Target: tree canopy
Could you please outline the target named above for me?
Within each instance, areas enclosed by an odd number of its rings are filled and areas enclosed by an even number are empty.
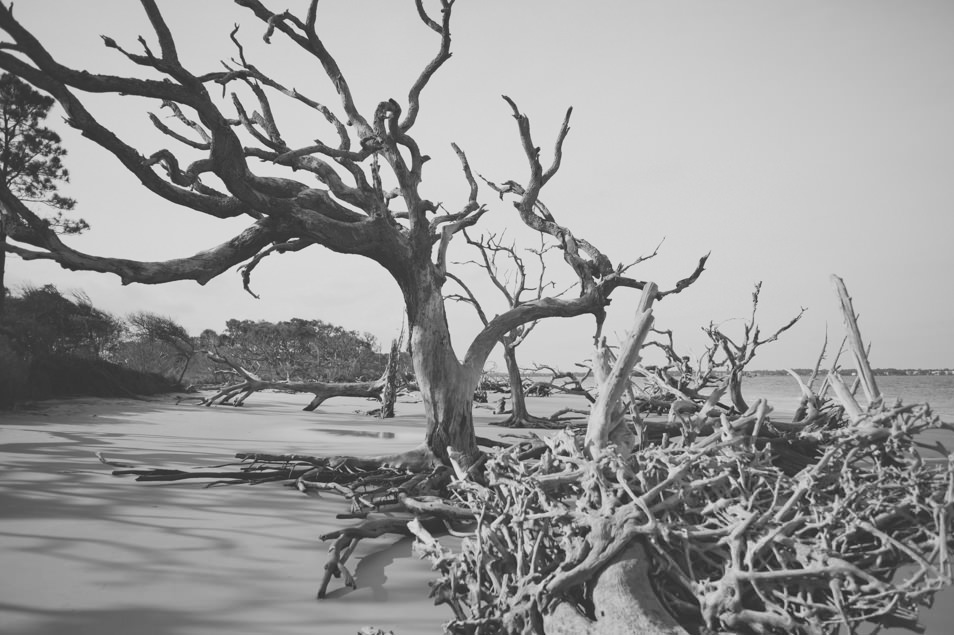
[[[340,326],[313,319],[292,318],[291,320],[276,322],[231,319],[226,324],[226,328],[218,337],[215,347],[247,369],[268,380],[313,380],[330,382],[377,378],[384,370],[385,356],[376,351],[376,342],[373,336],[348,330]]]
[[[67,355],[92,358],[105,357],[107,353],[118,341],[126,329],[122,320],[93,306],[89,298],[79,292],[71,298],[66,296],[53,285],[46,285],[42,287],[28,287],[8,301],[9,306],[3,321],[4,333],[11,337],[16,348],[31,356]]]
[[[14,75],[3,72],[0,76],[0,182],[25,206],[41,204],[58,211],[54,217],[45,219],[47,226],[53,231],[64,233],[77,233],[89,228],[84,220],[64,218],[63,211],[72,210],[77,202],[58,193],[59,186],[70,179],[62,159],[67,153],[58,134],[43,124],[55,102],[51,97],[42,94]],[[3,310],[5,292],[3,288],[6,251],[6,241],[9,227],[22,223],[15,210],[0,203],[0,314]]]

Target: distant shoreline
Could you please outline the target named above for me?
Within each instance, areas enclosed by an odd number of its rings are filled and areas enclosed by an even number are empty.
[[[940,369],[908,369],[886,368],[877,368],[872,370],[873,374],[877,376],[931,376],[954,375],[954,369],[950,368]],[[746,376],[765,376],[784,375],[788,374],[788,370],[782,369],[776,369],[774,370],[759,370],[745,371]],[[812,369],[797,368],[791,370],[800,375],[809,375],[813,372]],[[840,372],[845,375],[855,375],[856,371],[848,369],[844,369]]]
[[[954,376],[954,368],[932,369],[920,369],[877,368],[872,371],[875,376]],[[746,377],[771,376],[779,376],[788,375],[790,369],[769,369],[765,370],[747,370],[743,372]],[[551,377],[551,373],[543,372],[524,372],[524,377]],[[795,368],[790,370],[801,376],[807,376],[812,374],[813,370],[805,368]],[[857,373],[852,369],[842,369],[841,374],[848,376],[853,376]],[[495,376],[506,377],[506,373],[487,373]],[[823,369],[825,373],[828,369]]]

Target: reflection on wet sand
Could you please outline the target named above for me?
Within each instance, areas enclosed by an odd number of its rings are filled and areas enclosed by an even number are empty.
[[[367,437],[383,439],[391,439],[395,438],[395,434],[391,432],[381,431],[374,431],[351,429],[327,429],[323,428],[319,432],[340,436],[350,436]]]

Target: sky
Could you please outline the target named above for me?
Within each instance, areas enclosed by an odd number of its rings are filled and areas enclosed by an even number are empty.
[[[422,193],[454,210],[466,202],[467,186],[450,143],[461,145],[475,171],[496,182],[527,179],[528,170],[511,113],[501,95],[511,96],[528,117],[546,165],[565,110],[574,107],[562,167],[541,195],[557,220],[604,251],[615,262],[629,263],[661,246],[657,256],[632,268],[630,275],[668,288],[692,271],[700,256],[712,252],[706,271],[694,286],[655,305],[656,328],[673,330],[678,350],[696,359],[706,348],[702,327],[714,322],[731,335],[741,335],[755,283],[763,282],[757,321],[767,335],[806,308],[803,319],[777,341],[761,348],[751,368],[812,367],[826,337],[837,343],[844,333],[830,276],[841,275],[850,290],[874,367],[954,368],[954,37],[954,2],[937,1],[670,1],[458,0],[454,10],[452,57],[426,88],[414,136],[432,160],[426,165]],[[195,334],[206,328],[222,330],[227,319],[321,319],[389,341],[401,328],[403,306],[397,286],[375,263],[317,248],[266,259],[252,279],[260,300],[244,292],[237,272],[227,272],[203,287],[193,282],[122,286],[113,275],[66,271],[51,263],[8,258],[6,286],[54,284],[62,290],[83,290],[97,306],[120,315],[143,310],[173,317]],[[65,189],[93,229],[67,242],[88,253],[152,260],[186,256],[224,241],[244,228],[243,220],[220,221],[167,203],[145,190],[113,157],[64,125],[59,112],[49,121],[63,136],[72,181]],[[408,88],[438,47],[437,36],[419,22],[411,0],[324,0],[319,6],[319,33],[338,60],[364,113],[388,97],[405,103]],[[265,72],[330,105],[336,105],[327,79],[313,60],[277,40],[265,46],[262,25],[226,0],[159,0],[187,68],[206,73],[236,54],[228,36],[235,23],[250,60]],[[63,63],[97,73],[142,73],[98,37],[105,34],[136,53],[139,34],[158,48],[140,5],[126,0],[16,2],[15,13]],[[520,361],[569,368],[591,355],[593,319],[587,316],[541,323],[519,350]],[[144,155],[177,145],[154,130],[145,114],[159,107],[136,98],[94,95],[85,100],[91,110]],[[480,197],[491,208],[475,231],[503,232],[521,247],[537,247],[538,239],[519,225],[513,207],[483,188]],[[288,136],[305,144],[329,131],[322,120],[288,106],[277,107]],[[611,342],[623,338],[632,321],[637,295],[622,288],[614,294],[605,330]],[[456,350],[461,357],[479,326],[470,307],[452,304],[448,310]],[[506,308],[475,266],[460,264],[491,315]],[[557,256],[546,271],[562,290],[573,278]],[[455,240],[451,259],[461,263],[475,256]],[[274,10],[306,8],[305,1],[288,0],[283,4],[265,2]]]

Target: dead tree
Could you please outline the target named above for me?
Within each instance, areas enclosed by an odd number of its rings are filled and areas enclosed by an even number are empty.
[[[750,316],[744,325],[742,339],[737,342],[724,333],[720,327],[712,323],[704,329],[714,348],[720,349],[724,356],[720,363],[725,368],[728,384],[728,390],[733,407],[740,413],[749,410],[742,393],[742,383],[745,369],[755,356],[757,349],[765,344],[776,341],[780,335],[795,325],[803,316],[805,309],[801,308],[797,315],[766,338],[761,338],[760,326],[755,322],[762,282],[757,282],[752,295],[752,306]]]
[[[551,374],[551,378],[548,382],[552,390],[565,394],[578,395],[583,397],[591,403],[595,402],[595,398],[590,390],[583,385],[593,373],[591,365],[582,362],[578,362],[574,365],[582,369],[582,375],[578,372],[561,370],[545,364],[535,364],[534,371],[546,371]]]
[[[401,350],[401,345],[403,342],[404,333],[403,328],[400,337],[392,340],[387,362],[383,375],[384,385],[380,398],[381,406],[378,413],[380,418],[393,418],[395,415],[395,405],[399,386],[398,382]]]
[[[538,301],[545,297],[545,291],[556,284],[546,281],[546,264],[544,255],[556,245],[545,245],[541,234],[539,248],[526,250],[535,256],[537,264],[534,281],[528,280],[528,265],[513,243],[505,244],[500,236],[492,234],[473,239],[464,229],[463,234],[467,243],[476,249],[480,259],[456,264],[474,264],[482,268],[488,278],[503,297],[509,309],[515,309],[528,300]],[[517,428],[526,427],[546,427],[551,421],[530,414],[526,405],[526,394],[520,367],[517,361],[516,349],[526,340],[539,321],[533,321],[518,326],[503,335],[500,339],[508,375],[512,406],[509,417],[497,425]],[[456,274],[448,271],[447,276],[463,290],[463,294],[450,294],[446,298],[468,304],[473,307],[485,328],[490,322],[483,307],[469,285]]]
[[[672,331],[653,328],[650,333],[664,337],[662,341],[658,338],[646,341],[646,347],[654,347],[662,351],[666,359],[666,363],[652,366],[636,365],[636,372],[648,381],[638,398],[637,409],[659,414],[670,413],[682,403],[703,402],[708,398],[703,391],[714,389],[723,383],[722,376],[725,364],[721,361],[721,349],[713,345],[708,346],[705,352],[694,363],[690,356],[677,352]]]
[[[313,411],[325,401],[334,397],[357,397],[382,399],[384,391],[388,384],[388,370],[378,380],[359,382],[327,382],[313,381],[267,380],[263,379],[220,351],[205,351],[210,361],[227,367],[238,377],[237,381],[226,384],[213,395],[199,401],[200,405],[209,406],[220,404],[230,404],[237,407],[243,406],[246,399],[255,393],[264,390],[279,390],[289,392],[313,393],[314,397],[302,410]]]
[[[265,40],[283,36],[327,77],[339,100],[337,112],[262,70],[249,57],[234,28],[235,57],[221,70],[195,72],[181,59],[175,38],[154,0],[140,0],[153,29],[152,44],[140,36],[141,52],[134,52],[110,36],[102,41],[138,69],[126,77],[75,69],[55,58],[6,5],[0,6],[0,29],[5,35],[0,53],[0,67],[55,97],[67,114],[67,123],[109,153],[158,197],[215,218],[245,218],[249,226],[233,238],[194,255],[162,262],[144,262],[86,254],[70,247],[7,189],[0,188],[0,200],[26,222],[13,230],[9,250],[26,259],[50,259],[67,268],[113,273],[125,283],[157,284],[177,280],[207,281],[243,262],[246,287],[253,269],[268,255],[320,245],[339,253],[365,257],[383,266],[401,290],[408,316],[413,365],[428,416],[424,444],[413,454],[425,462],[449,460],[449,447],[472,462],[479,455],[472,420],[472,396],[488,355],[503,335],[538,319],[594,315],[600,325],[609,296],[619,287],[644,288],[645,282],[628,276],[599,249],[557,221],[539,204],[541,190],[558,172],[569,127],[570,110],[558,134],[549,168],[541,164],[541,151],[531,136],[529,120],[511,99],[504,97],[515,119],[530,172],[523,185],[509,180],[503,190],[514,194],[520,222],[555,239],[580,282],[578,297],[529,301],[492,318],[460,357],[452,347],[443,298],[448,246],[456,234],[477,222],[487,209],[478,201],[478,186],[463,151],[455,146],[470,193],[455,211],[446,212],[421,191],[427,156],[411,133],[421,111],[423,90],[450,58],[453,0],[440,0],[440,15],[434,19],[419,0],[416,9],[423,25],[436,35],[436,53],[410,86],[404,105],[393,99],[383,99],[371,113],[359,109],[348,80],[318,33],[318,0],[310,1],[303,15],[271,12],[260,0],[235,0],[265,28]],[[113,131],[85,106],[81,93],[150,99],[173,114],[173,127],[151,114],[153,125],[199,159],[186,163],[166,147],[144,154]],[[320,137],[300,146],[289,141],[288,121],[281,121],[271,102],[275,96],[287,98],[314,113],[319,125],[306,128]],[[706,261],[703,257],[691,274],[657,297],[682,291],[699,277]],[[284,176],[274,176],[276,167],[288,169]],[[143,78],[143,68],[161,79]]]

